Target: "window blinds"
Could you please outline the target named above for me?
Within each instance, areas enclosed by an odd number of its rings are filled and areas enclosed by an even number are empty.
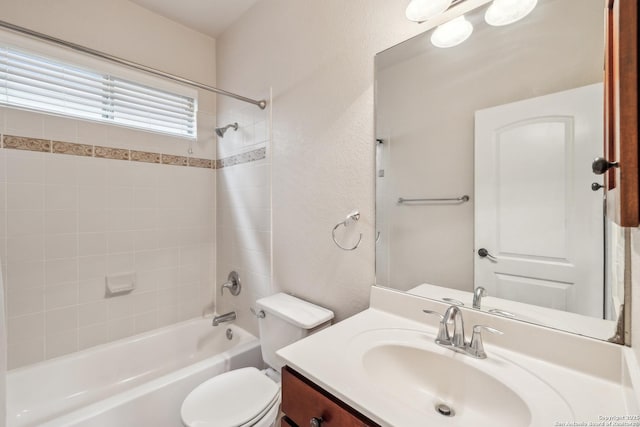
[[[86,119],[111,123],[189,138],[196,139],[196,123],[197,101],[193,98],[140,84],[111,75],[87,70],[68,64],[55,61],[11,48],[0,46],[0,104]]]

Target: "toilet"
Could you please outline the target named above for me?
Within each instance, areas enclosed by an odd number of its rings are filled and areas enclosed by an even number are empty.
[[[334,315],[332,311],[283,293],[279,293],[268,297],[260,299],[256,302],[258,309],[264,312],[264,316],[258,316],[262,356],[269,368],[263,371],[251,367],[233,370],[214,377],[197,386],[185,399],[181,408],[181,417],[185,427],[269,427],[274,426],[279,413],[280,401],[280,372],[285,362],[276,355],[276,351],[330,325]]]

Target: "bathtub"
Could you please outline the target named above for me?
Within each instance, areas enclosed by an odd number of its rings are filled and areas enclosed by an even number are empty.
[[[12,371],[7,374],[7,427],[20,427],[88,426],[95,427],[181,427],[180,407],[184,398],[196,386],[209,378],[232,369],[250,366],[262,367],[262,362],[258,338],[233,325],[212,327],[210,319],[198,319],[181,323]],[[227,329],[231,329],[233,336],[230,341],[226,336]]]

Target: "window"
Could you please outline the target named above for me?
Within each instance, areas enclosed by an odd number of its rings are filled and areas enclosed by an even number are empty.
[[[193,139],[196,139],[196,124],[197,102],[195,98],[174,93],[144,85],[108,74],[92,71],[8,47],[0,47],[0,104],[74,117],[116,124]]]

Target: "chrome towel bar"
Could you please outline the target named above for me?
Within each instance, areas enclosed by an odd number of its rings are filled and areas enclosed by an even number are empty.
[[[423,198],[411,199],[399,197],[397,201],[398,204],[402,204],[412,202],[455,202],[464,203],[469,201],[470,197],[468,195],[464,195],[457,198]]]

